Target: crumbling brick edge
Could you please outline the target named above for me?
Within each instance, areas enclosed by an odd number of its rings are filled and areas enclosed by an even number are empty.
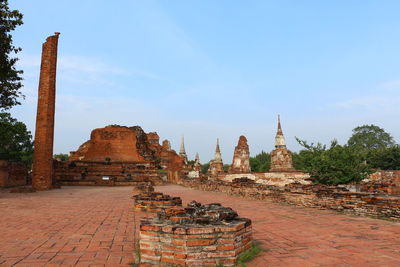
[[[393,221],[400,222],[400,197],[391,195],[373,194],[366,192],[351,192],[344,188],[317,184],[306,185],[298,184],[291,184],[281,187],[251,183],[233,183],[221,181],[217,181],[193,179],[184,179],[178,184],[183,186],[205,191],[221,192],[230,195],[243,197],[248,199],[265,200],[272,200],[275,202],[285,203],[298,206],[332,210],[349,214]]]

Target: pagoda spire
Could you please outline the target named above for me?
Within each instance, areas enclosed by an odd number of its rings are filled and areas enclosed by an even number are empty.
[[[187,155],[185,149],[184,141],[184,137],[182,134],[181,143],[179,155],[185,159],[185,163],[187,163]]]
[[[219,144],[219,140],[217,137],[217,142],[215,154],[215,161],[220,162],[222,161],[221,151],[220,150]]]
[[[197,151],[195,158],[195,163],[199,163],[200,165],[200,160],[198,152]]]
[[[277,133],[275,139],[275,148],[286,148],[285,141],[281,125],[280,119],[280,115],[278,115],[278,126]]]

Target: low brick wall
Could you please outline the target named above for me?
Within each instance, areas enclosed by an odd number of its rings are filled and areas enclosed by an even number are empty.
[[[252,180],[256,183],[263,184],[263,185],[282,186],[293,183],[311,184],[311,180],[310,175],[299,171],[289,171],[285,172],[271,172],[259,173],[255,172],[251,173],[226,174],[221,174],[216,177],[216,180],[219,180],[227,182],[231,182],[236,179],[245,178]]]
[[[400,222],[400,197],[396,196],[372,194],[367,192],[349,192],[347,189],[334,186],[293,184],[280,187],[256,184],[251,182],[239,183],[231,183],[220,181],[216,181],[185,179],[180,182],[181,185],[206,191],[215,191],[260,200],[268,199],[300,206],[309,207],[323,208],[346,212],[362,216],[383,217],[395,220]]]
[[[180,197],[173,197],[157,192],[151,192],[147,193],[143,193],[132,197],[135,199],[134,207],[135,211],[153,212],[157,212],[162,211],[169,208],[182,206],[182,201]]]
[[[400,196],[400,170],[387,170],[385,171],[378,171],[372,174],[366,179],[362,181],[359,185],[359,189],[362,191],[380,194],[385,194],[396,195]]]
[[[22,186],[27,184],[28,169],[27,168],[25,164],[20,162],[14,162],[2,160],[0,160],[0,188],[5,187]]]
[[[194,205],[185,209],[175,209],[167,210],[163,213],[159,213],[157,218],[142,220],[140,227],[140,242],[141,266],[235,266],[238,257],[240,253],[251,247],[252,243],[252,237],[251,220],[238,217],[236,212],[229,208],[225,208],[218,204],[211,204],[203,206],[199,203],[193,201]]]

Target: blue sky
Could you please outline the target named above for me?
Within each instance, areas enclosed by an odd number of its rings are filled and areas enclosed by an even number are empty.
[[[27,96],[22,105],[12,109],[12,114],[26,123],[29,129],[34,133],[41,47],[46,37],[57,31],[61,32],[59,42],[55,142],[55,153],[68,153],[88,139],[92,129],[112,124],[139,125],[147,132],[157,131],[161,140],[169,138],[174,149],[179,150],[180,137],[184,134],[189,158],[193,158],[198,151],[202,162],[210,160],[214,154],[216,138],[220,138],[223,160],[231,164],[233,151],[240,134],[247,137],[252,155],[273,149],[277,114],[281,115],[283,128],[289,150],[298,151],[300,147],[295,140],[295,136],[310,142],[328,143],[335,138],[345,144],[355,126],[366,124],[376,124],[392,134],[396,141],[400,142],[400,126],[398,118],[400,114],[400,1],[338,1],[204,1],[197,1],[67,0],[10,0],[10,6],[23,12],[25,24],[14,32],[14,43],[23,49],[18,66],[25,71],[23,93]]]

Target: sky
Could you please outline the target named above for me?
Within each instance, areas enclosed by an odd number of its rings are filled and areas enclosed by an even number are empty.
[[[139,125],[147,132],[157,131],[161,140],[170,139],[173,148],[179,151],[180,139],[184,134],[186,151],[191,160],[198,151],[202,163],[214,157],[216,139],[219,138],[224,163],[231,163],[234,148],[240,135],[247,136],[251,155],[273,150],[279,113],[288,149],[295,151],[302,149],[295,138],[327,144],[335,138],[342,144],[346,143],[355,127],[372,123],[383,128],[400,143],[400,15],[400,1],[340,0],[333,1],[291,0],[276,1],[200,0],[115,0],[10,0],[10,7],[24,14],[24,24],[13,32],[14,44],[24,49],[19,55],[18,67],[24,71],[23,105],[11,109],[12,115],[27,124],[28,129],[34,134],[41,47],[47,36],[60,31],[58,52],[55,136],[55,153],[68,153],[75,150],[88,139],[92,130],[114,124],[130,126]]]

